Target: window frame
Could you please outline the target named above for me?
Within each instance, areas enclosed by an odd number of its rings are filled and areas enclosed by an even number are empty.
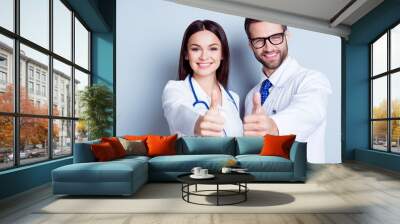
[[[380,34],[368,44],[369,50],[369,107],[369,150],[384,152],[394,154],[400,154],[400,152],[393,152],[392,149],[392,121],[400,121],[400,117],[392,117],[392,113],[391,109],[392,105],[391,92],[392,88],[391,83],[392,76],[399,72],[400,72],[400,67],[391,69],[391,50],[392,52],[391,43],[391,30],[397,26],[400,26],[400,21],[397,21]],[[386,109],[387,111],[386,118],[373,118],[373,82],[374,80],[382,77],[386,77],[387,95],[387,102]],[[387,60],[386,71],[382,73],[374,75],[373,72],[373,44],[385,35],[387,33]],[[381,150],[374,148],[373,123],[375,121],[387,121],[386,127],[387,129],[386,133],[387,137],[386,140],[386,151]]]
[[[14,91],[13,95],[14,108],[13,112],[4,112],[0,111],[0,116],[8,117],[12,117],[13,121],[13,150],[14,156],[13,166],[10,167],[0,168],[0,172],[17,168],[45,162],[52,160],[56,160],[68,157],[73,156],[75,139],[75,126],[80,117],[75,117],[75,109],[73,106],[70,116],[59,116],[53,115],[53,99],[54,95],[53,84],[53,59],[72,67],[71,68],[71,83],[74,84],[75,80],[75,69],[87,74],[89,78],[88,86],[92,86],[92,78],[91,43],[92,31],[79,15],[72,8],[65,0],[59,0],[71,13],[70,24],[71,22],[71,58],[68,59],[54,52],[53,45],[54,40],[53,35],[54,30],[53,27],[54,22],[53,11],[53,0],[48,0],[49,6],[49,47],[47,49],[25,38],[20,35],[20,0],[14,0],[13,3],[14,16],[13,21],[14,30],[12,31],[0,26],[0,34],[13,40],[13,60],[11,74],[14,79]],[[20,44],[22,44],[48,56],[49,60],[48,65],[48,76],[46,82],[45,93],[48,97],[48,106],[49,110],[46,115],[21,113],[20,108],[20,68],[21,61],[20,50]],[[43,118],[47,119],[48,125],[47,147],[48,155],[41,160],[36,162],[21,164],[20,157],[20,118]],[[53,143],[53,122],[59,120],[71,121],[71,153],[67,155],[57,156],[53,155],[54,150]],[[88,32],[88,70],[75,63],[75,18],[81,23]],[[36,69],[33,70],[33,79],[30,78],[29,69],[31,65],[27,64],[26,82],[32,81],[34,86],[34,92],[36,91],[35,87],[36,83],[42,83],[41,75],[43,71],[39,72],[39,80],[36,80]],[[71,104],[74,105],[75,101],[75,85],[72,85],[71,90],[72,95]],[[43,96],[41,94],[37,96]]]

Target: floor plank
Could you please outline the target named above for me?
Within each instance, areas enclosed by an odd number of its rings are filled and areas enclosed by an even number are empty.
[[[220,224],[224,223],[235,224],[260,224],[264,223],[273,224],[283,223],[294,224],[302,223],[306,224],[321,223],[333,224],[337,223],[344,224],[373,224],[377,223],[394,224],[400,223],[400,174],[382,169],[355,162],[348,162],[341,164],[319,165],[313,164],[309,166],[308,178],[307,182],[320,185],[350,203],[359,203],[363,205],[362,213],[356,214],[37,214],[32,212],[53,201],[57,198],[52,195],[50,185],[45,185],[4,200],[0,201],[0,223],[29,224],[65,224],[69,223],[90,224],[96,223],[113,224],[178,224],[182,223],[197,224]]]

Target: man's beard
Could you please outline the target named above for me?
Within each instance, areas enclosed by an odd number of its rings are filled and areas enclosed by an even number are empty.
[[[255,56],[258,61],[266,68],[272,70],[276,70],[282,63],[287,56],[288,52],[288,48],[286,46],[286,50],[282,51],[279,51],[280,57],[278,61],[278,63],[268,63],[261,58],[263,57],[260,57],[254,53]],[[266,54],[266,52],[262,52],[262,54]]]

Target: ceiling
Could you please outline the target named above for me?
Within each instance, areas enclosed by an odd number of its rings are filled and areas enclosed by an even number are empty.
[[[353,24],[381,3],[384,0],[171,0],[177,3],[205,9],[216,11],[239,16],[248,17],[261,20],[265,20],[290,26],[318,32],[330,34],[347,38],[350,34],[351,30],[351,25]]]

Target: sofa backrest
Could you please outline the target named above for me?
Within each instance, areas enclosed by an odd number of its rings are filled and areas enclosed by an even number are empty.
[[[91,150],[91,145],[100,143],[100,140],[92,140],[94,141],[90,141],[79,143],[75,143],[74,148],[73,159],[73,163],[77,163],[94,162],[96,161],[94,155]]]
[[[236,137],[236,155],[251,154],[259,154],[263,146],[263,137],[252,137],[245,136],[241,137]]]
[[[177,143],[177,154],[187,154],[191,155],[198,154],[220,154],[235,155],[235,139],[232,137],[190,137],[186,136],[179,139]]]

